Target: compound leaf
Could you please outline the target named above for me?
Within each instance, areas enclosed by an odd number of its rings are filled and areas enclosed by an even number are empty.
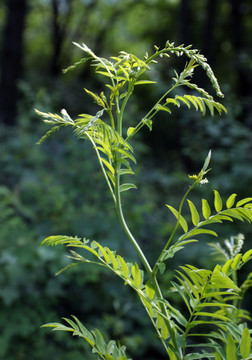
[[[155,292],[154,287],[151,280],[150,281],[149,279],[145,285],[145,290],[147,295],[150,300],[154,300],[153,299],[155,296]]]
[[[124,277],[124,278],[128,278],[130,271],[129,273],[129,269],[124,259],[119,255],[117,255],[117,258],[119,262],[122,273]]]
[[[202,213],[205,219],[208,219],[211,215],[211,210],[209,205],[206,199],[202,199]]]
[[[229,209],[230,208],[234,205],[235,199],[237,195],[238,194],[233,193],[235,194],[230,195],[226,202],[226,207]]]
[[[182,215],[180,214],[179,213],[176,209],[169,205],[166,205],[174,215],[177,219],[179,223],[183,229],[185,233],[188,231],[188,226],[186,221]]]
[[[193,226],[197,226],[200,221],[200,218],[197,210],[195,206],[192,201],[188,200],[187,199],[191,213],[192,223],[195,225]]]
[[[236,348],[235,341],[231,334],[228,335],[226,350],[226,358],[229,360],[237,360],[237,350]]]
[[[127,183],[120,185],[120,192],[127,191],[131,189],[135,189],[137,188],[136,185],[135,185],[131,183]]]
[[[140,270],[137,263],[135,263],[134,265],[133,263],[132,270],[132,274],[134,282],[134,285],[137,287],[135,288],[140,288],[141,286],[142,281],[141,274]]]
[[[214,204],[216,212],[220,212],[222,209],[222,200],[220,196],[218,191],[216,190],[214,190]]]
[[[251,348],[251,344],[250,333],[248,328],[246,328],[243,330],[242,337],[240,345],[240,351],[243,359],[246,359],[250,354]]]

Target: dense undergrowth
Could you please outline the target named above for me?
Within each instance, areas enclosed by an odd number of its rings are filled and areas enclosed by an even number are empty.
[[[0,177],[0,262],[1,266],[0,283],[1,325],[5,323],[0,342],[0,357],[9,360],[25,359],[32,353],[34,359],[43,360],[45,356],[79,360],[85,353],[85,345],[75,345],[67,335],[61,334],[53,338],[44,330],[38,329],[42,324],[58,317],[59,312],[62,316],[72,313],[86,319],[86,323],[101,327],[109,336],[118,338],[126,344],[130,353],[134,353],[138,358],[155,359],[160,350],[157,342],[149,341],[153,336],[153,331],[145,326],[147,321],[142,310],[134,305],[133,294],[125,287],[118,293],[116,284],[109,281],[110,273],[101,274],[99,269],[87,269],[84,277],[81,270],[63,274],[56,279],[50,275],[67,264],[63,249],[58,248],[53,251],[39,246],[42,239],[52,233],[77,234],[105,241],[110,248],[119,247],[124,256],[132,256],[132,250],[124,241],[121,231],[115,222],[113,206],[109,200],[91,148],[85,143],[78,143],[63,132],[57,138],[51,139],[41,148],[34,145],[43,132],[32,125],[32,119],[25,119],[24,123],[12,129],[1,126],[0,157],[1,172]],[[143,160],[139,181],[145,184],[137,190],[138,198],[136,202],[134,194],[128,193],[125,200],[129,222],[149,252],[158,247],[154,234],[163,240],[171,230],[164,207],[169,195],[169,202],[175,206],[179,201],[176,195],[183,190],[186,174],[201,164],[205,151],[210,148],[214,150],[212,164],[214,171],[209,174],[210,185],[203,195],[210,199],[212,189],[221,187],[224,196],[234,189],[241,197],[249,193],[251,185],[251,133],[233,118],[199,120],[197,114],[192,116],[188,110],[174,125],[174,131],[179,134],[180,144],[175,146],[165,144],[159,160],[155,156],[158,145],[155,136],[160,139],[160,131],[153,127],[153,144],[142,135],[138,144],[139,161],[148,155],[148,165],[152,164],[148,171]],[[199,244],[190,252],[182,253],[173,264],[174,268],[187,260],[201,266],[210,261],[205,247]],[[249,240],[252,231],[244,224],[227,224],[224,233],[238,233],[242,230]],[[111,296],[105,296],[109,289],[100,289],[99,297],[94,290],[102,277],[106,277]],[[173,137],[161,117],[162,139]],[[195,196],[201,199],[202,189],[198,187]],[[99,307],[99,298],[103,298],[103,309]],[[169,273],[161,281],[169,281]],[[127,291],[128,302],[123,302]],[[191,144],[192,133],[195,139]],[[181,126],[185,130],[179,133]],[[248,308],[251,300],[247,300]]]

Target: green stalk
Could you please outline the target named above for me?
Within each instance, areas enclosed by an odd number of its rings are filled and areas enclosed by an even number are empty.
[[[122,209],[121,199],[120,190],[120,177],[117,170],[115,177],[115,200],[118,216],[122,227],[126,235],[135,249],[147,273],[151,276],[152,272],[151,266],[150,265],[144,254],[141,249],[134,237],[130,231],[125,220],[124,215]]]
[[[159,298],[164,299],[156,277],[153,273],[153,271],[148,261],[139,245],[129,229],[125,220],[124,215],[122,209],[120,189],[120,177],[118,173],[118,168],[115,177],[115,190],[116,206],[119,219],[122,227],[126,235],[135,249],[147,273],[151,279],[156,293]],[[168,320],[164,319],[173,343],[174,348],[178,351],[180,350],[176,341],[175,334],[174,330]],[[169,319],[169,315],[165,306],[162,302],[158,302],[162,313]]]
[[[123,213],[122,208],[120,189],[120,177],[119,173],[120,169],[120,163],[117,164],[115,158],[115,203],[120,223],[127,237],[130,241],[135,250],[139,257],[150,279],[151,279],[156,293],[159,298],[164,299],[156,277],[146,257],[141,248],[129,229],[127,224]],[[121,108],[117,107],[117,130],[120,135],[122,135],[122,123],[124,111],[129,98],[132,93],[134,82],[129,85],[127,94],[122,104]],[[168,330],[172,340],[173,346],[179,354],[179,347],[176,341],[175,332],[170,323],[169,320],[164,319]],[[172,88],[165,93],[148,113],[144,118],[145,119],[150,116],[153,117],[158,110],[154,109],[168,94],[171,91],[179,84],[175,84]],[[162,313],[166,318],[170,318],[166,307],[162,302],[158,302]],[[143,120],[141,122],[138,131],[144,125]],[[162,339],[165,348],[168,355],[168,349],[166,345]],[[150,115],[152,111],[154,114]],[[126,137],[126,142],[128,139]],[[115,99],[118,100],[118,97]]]

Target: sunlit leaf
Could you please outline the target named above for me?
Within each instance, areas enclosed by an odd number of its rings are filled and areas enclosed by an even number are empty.
[[[235,341],[230,333],[228,336],[226,348],[226,358],[229,360],[237,360],[237,350],[236,348]]]
[[[242,257],[242,254],[240,253],[238,254],[237,254],[233,260],[232,264],[231,265],[232,269],[236,269],[238,266]]]
[[[183,229],[185,233],[188,231],[188,226],[186,221],[182,215],[180,214],[179,213],[176,209],[169,205],[166,205],[174,215],[176,217],[179,222],[179,223]]]
[[[216,351],[215,356],[215,360],[222,360],[222,357],[218,351]]]
[[[208,219],[211,215],[211,210],[209,205],[207,201],[208,200],[202,199],[202,213],[205,219]]]
[[[245,198],[237,202],[236,207],[239,207],[249,202],[252,202],[252,197],[247,197],[249,198]]]
[[[248,328],[245,328],[242,334],[242,337],[240,345],[240,351],[243,359],[245,359],[250,355],[251,347],[251,342],[250,333]]]
[[[155,84],[156,82],[157,81],[143,80],[139,80],[135,82],[134,85],[140,85],[151,84]]]
[[[228,274],[230,268],[233,261],[233,259],[230,259],[227,261],[226,262],[223,266],[222,268],[222,272],[225,272],[223,273]]]
[[[200,221],[200,218],[197,210],[195,206],[192,201],[188,200],[187,199],[190,208],[192,220],[192,222],[196,227]]]
[[[153,299],[155,296],[155,292],[154,287],[151,280],[147,280],[149,281],[145,284],[145,290],[147,295],[150,300],[154,300]]]
[[[128,278],[129,274],[129,269],[126,263],[123,258],[119,255],[117,255],[117,258],[119,262],[122,272],[123,276],[126,278]]]
[[[216,212],[220,212],[222,209],[222,200],[220,196],[218,191],[216,190],[214,190],[214,204]]]
[[[109,256],[106,251],[105,248],[104,248],[97,242],[95,242],[97,245],[101,253],[104,258],[105,262],[108,264],[110,263],[110,259]]]
[[[235,199],[237,195],[238,194],[233,193],[235,194],[230,195],[226,202],[226,207],[229,209],[230,208],[234,205]]]
[[[218,319],[225,321],[229,321],[230,319],[227,317],[217,313],[201,312],[195,312],[194,315],[197,316],[203,316],[210,317]]]
[[[225,288],[232,289],[237,291],[241,291],[240,290],[234,282],[235,281],[231,280],[228,276],[226,276],[218,270],[216,269],[214,269],[214,270],[211,277],[211,286],[208,286],[208,288]]]
[[[107,253],[108,254],[111,261],[112,265],[115,271],[116,269],[117,271],[118,265],[118,263],[115,256],[111,250],[107,247],[105,247],[105,249]]]
[[[140,271],[137,263],[135,263],[134,265],[133,263],[132,270],[132,274],[134,282],[134,285],[137,287],[135,288],[140,288],[142,281],[141,277],[141,273]]]
[[[130,136],[134,133],[135,129],[134,127],[129,127],[127,131],[127,136]]]
[[[242,260],[245,264],[246,260],[247,262],[248,260],[252,255],[252,249],[249,250],[243,255]]]
[[[206,229],[200,229],[202,228],[198,229],[196,229],[198,228],[194,229],[181,237],[181,239],[183,239],[190,238],[190,237],[202,234],[208,234],[212,235],[216,237],[218,237],[217,233],[214,231]]]
[[[120,192],[127,191],[131,189],[135,189],[137,188],[136,185],[130,183],[126,183],[121,185],[120,186]]]
[[[100,156],[101,161],[105,164],[109,171],[114,175],[115,171],[112,165],[105,159],[101,157]]]

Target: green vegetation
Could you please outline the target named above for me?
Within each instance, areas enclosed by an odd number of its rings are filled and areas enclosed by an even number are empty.
[[[218,236],[212,225],[235,220],[252,222],[252,198],[248,197],[235,202],[237,194],[230,194],[223,207],[224,202],[218,191],[214,189],[214,202],[212,207],[206,199],[202,199],[201,216],[196,206],[188,197],[195,186],[209,183],[205,175],[210,171],[211,150],[208,155],[199,174],[189,176],[192,182],[181,201],[178,210],[170,205],[166,205],[176,218],[175,224],[164,246],[153,265],[148,260],[144,250],[131,232],[125,218],[121,195],[126,191],[137,188],[135,184],[121,179],[134,175],[131,164],[136,162],[131,141],[144,126],[151,130],[156,114],[163,111],[170,115],[174,106],[179,108],[182,104],[200,111],[204,116],[207,109],[212,114],[226,112],[225,107],[214,99],[208,92],[192,82],[195,68],[199,66],[204,70],[218,96],[223,97],[218,82],[204,56],[190,46],[176,46],[168,41],[163,49],[155,47],[155,51],[150,57],[147,52],[143,60],[130,53],[120,52],[119,56],[106,59],[98,56],[84,44],[74,44],[85,52],[86,56],[65,71],[72,70],[90,60],[97,74],[109,79],[105,85],[106,89],[99,94],[86,90],[96,104],[102,108],[94,115],[82,114],[74,121],[64,108],[60,115],[36,111],[52,128],[42,137],[39,144],[62,127],[71,126],[79,139],[89,140],[96,153],[99,164],[114,203],[119,222],[127,238],[135,250],[141,265],[137,261],[129,263],[117,252],[99,242],[77,237],[59,235],[47,237],[42,243],[49,245],[63,244],[71,248],[69,258],[74,261],[62,269],[59,273],[83,263],[94,264],[108,269],[120,278],[135,291],[147,313],[168,358],[173,359],[251,359],[251,344],[250,333],[244,319],[250,320],[249,314],[241,309],[241,301],[251,284],[251,275],[239,286],[236,273],[252,258],[252,249],[241,253],[244,237],[240,235],[230,241],[226,241],[229,254],[219,245],[212,245],[224,258],[224,262],[215,266],[213,270],[193,266],[186,263],[176,272],[175,281],[167,282],[159,281],[160,276],[170,270],[166,264],[182,249],[192,243],[198,242],[198,235]],[[136,87],[156,83],[143,75],[155,65],[159,59],[168,58],[173,55],[179,57],[183,55],[189,58],[180,74],[175,71],[173,83],[152,106],[146,115],[139,120],[125,124],[127,104]],[[45,325],[56,330],[65,331],[82,338],[91,346],[92,352],[105,360],[128,359],[124,346],[117,345],[113,339],[107,343],[99,330],[89,331],[74,315],[72,319],[64,318],[67,325],[59,323],[49,323]],[[175,291],[184,302],[186,312],[182,311],[169,298]],[[196,95],[176,93],[179,87],[193,89]],[[182,214],[186,200],[189,206],[189,217]],[[169,288],[167,298],[162,293]],[[86,257],[87,252],[92,257]],[[101,280],[98,284],[106,282]]]
[[[130,141],[137,166],[129,159],[129,164],[135,175],[122,175],[123,182],[133,184],[138,188],[121,193],[124,213],[128,225],[153,267],[174,228],[182,194],[186,192],[190,181],[187,176],[201,168],[208,151],[212,148],[211,171],[206,175],[210,183],[196,185],[188,198],[194,203],[202,221],[202,197],[214,208],[213,190],[218,190],[224,205],[230,194],[237,193],[237,201],[251,194],[252,174],[251,92],[252,88],[251,35],[251,1],[176,0],[5,0],[0,2],[0,259],[0,320],[1,326],[0,359],[9,360],[53,358],[75,360],[97,358],[97,354],[91,354],[89,345],[62,332],[51,333],[46,329],[40,329],[42,324],[52,321],[60,322],[60,317],[70,318],[71,313],[84,322],[87,329],[100,328],[107,345],[111,337],[127,347],[127,354],[135,360],[153,360],[165,358],[162,346],[141,303],[136,301],[136,293],[128,286],[122,286],[121,279],[108,269],[90,264],[86,266],[76,266],[54,278],[53,274],[71,263],[64,246],[57,246],[54,250],[41,245],[42,240],[52,234],[65,234],[90,239],[89,247],[93,238],[104,247],[117,250],[117,254],[143,269],[138,257],[124,234],[116,217],[115,207],[92,146],[89,141],[79,141],[64,127],[40,146],[34,145],[48,129],[47,123],[42,125],[33,108],[54,114],[65,108],[74,120],[82,113],[95,115],[99,109],[83,87],[99,95],[103,90],[107,97],[110,89],[104,87],[103,76],[94,76],[94,67],[85,64],[63,74],[62,69],[80,60],[80,49],[71,43],[84,41],[99,57],[105,58],[124,50],[143,60],[146,51],[152,55],[154,43],[163,48],[168,37],[178,44],[191,44],[205,56],[214,70],[225,96],[220,101],[229,112],[220,116],[216,108],[214,118],[206,105],[206,115],[189,101],[190,107],[180,101],[186,87],[181,86],[167,96],[177,101],[164,105],[173,112],[160,111],[152,119],[152,131],[145,125]],[[159,99],[169,87],[174,85],[172,78],[181,73],[188,58],[172,56],[160,58],[142,75],[158,84],[137,85],[127,105],[123,125],[123,135],[147,114],[155,99]],[[216,255],[209,257],[209,246],[212,235],[206,233],[200,242],[187,246],[165,261],[167,268],[158,278],[164,297],[185,315],[189,311],[178,292],[171,291],[167,284],[175,280],[174,271],[184,264],[191,264],[200,269],[214,270]],[[249,250],[252,228],[247,221],[226,221],[206,228],[218,233],[219,239],[213,238],[225,247],[223,240],[229,235],[242,233],[246,236],[241,254]],[[213,96],[210,80],[199,65],[195,70],[193,82]],[[245,282],[251,267],[251,261],[237,273],[238,288]],[[185,200],[182,215],[189,225],[191,220],[189,204]],[[251,288],[242,303],[242,310],[251,310]],[[187,87],[188,96],[204,96]],[[107,123],[108,113],[104,110],[101,120]],[[218,262],[222,267],[228,259],[221,257]],[[183,234],[183,228],[178,226],[178,237]]]

